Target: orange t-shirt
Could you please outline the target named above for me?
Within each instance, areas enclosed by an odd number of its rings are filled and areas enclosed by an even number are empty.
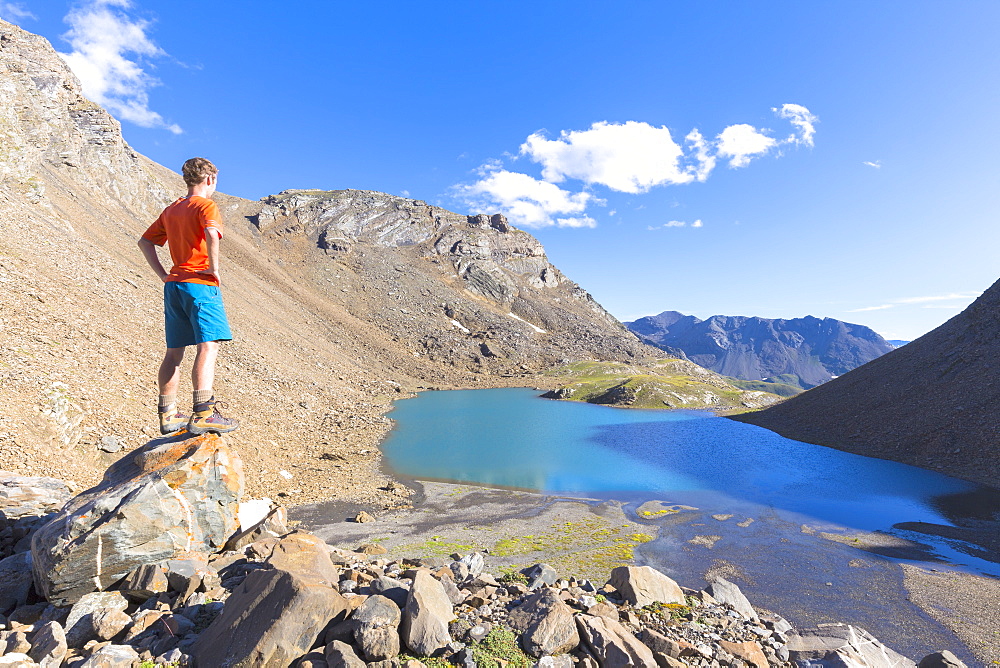
[[[198,196],[180,198],[166,208],[157,219],[141,236],[159,247],[169,242],[169,251],[174,264],[166,281],[199,283],[209,285],[219,285],[216,276],[196,273],[209,268],[205,228],[213,228],[217,230],[221,239],[223,232],[223,226],[218,206],[210,199]]]

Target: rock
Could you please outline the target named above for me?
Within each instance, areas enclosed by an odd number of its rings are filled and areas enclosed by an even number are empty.
[[[300,658],[293,664],[293,668],[329,668],[324,654],[317,651],[313,651]]]
[[[367,523],[376,521],[375,517],[369,513],[365,511],[361,511],[354,517],[354,522],[359,523]]]
[[[919,668],[966,668],[966,664],[960,660],[951,651],[945,650],[943,651],[935,652],[926,656],[917,664]]]
[[[112,585],[139,565],[158,562],[189,551],[216,552],[236,530],[238,504],[243,492],[242,463],[219,436],[208,434],[183,441],[151,442],[111,465],[100,485],[73,498],[52,520],[36,532],[31,543],[36,587],[52,604],[63,606],[77,602],[86,593]]]
[[[465,599],[465,593],[461,590],[458,587],[451,578],[442,578],[440,581],[450,601],[454,605],[460,605]]]
[[[393,601],[383,595],[372,595],[350,617],[354,627],[354,637],[363,657],[369,662],[386,660],[398,656],[400,647],[398,629],[401,619],[400,609]]]
[[[458,561],[468,566],[468,578],[477,578],[483,571],[485,564],[485,560],[482,553],[476,552],[463,557]]]
[[[63,482],[54,478],[22,476],[6,471],[0,471],[0,512],[8,521],[33,516],[41,517],[57,511],[70,499],[72,495],[67,485]]]
[[[556,656],[545,656],[539,659],[539,661],[534,664],[534,668],[573,668],[574,664],[571,656],[567,654]]]
[[[37,663],[44,668],[59,668],[67,653],[68,647],[63,627],[57,621],[50,621],[41,625],[35,632],[31,639],[31,649],[28,654]]]
[[[408,590],[404,583],[393,578],[382,576],[373,580],[369,585],[370,591],[374,594],[380,594],[390,599],[400,608],[404,608],[408,595]]]
[[[814,629],[798,630],[789,633],[786,647],[789,653],[789,660],[793,662],[808,661],[839,662],[835,665],[861,665],[870,668],[910,668],[916,666],[915,662],[897,653],[884,645],[863,629],[845,624],[823,624]]]
[[[588,615],[577,615],[576,620],[582,639],[590,652],[597,660],[601,668],[627,668],[635,666],[655,666],[655,660],[650,649],[640,642],[618,622],[607,618]]]
[[[131,668],[139,662],[140,658],[138,652],[130,646],[124,645],[108,645],[103,647],[81,664],[77,668]]]
[[[454,616],[452,605],[441,583],[427,572],[422,571],[417,573],[411,586],[403,613],[401,629],[404,645],[419,656],[431,656],[436,652],[448,645],[451,640],[448,630],[448,624]]]
[[[8,613],[18,606],[24,605],[30,597],[33,590],[32,565],[32,557],[30,552],[23,552],[8,557],[0,561],[0,613]]]
[[[97,447],[100,450],[107,453],[116,453],[122,450],[123,447],[116,437],[109,435],[105,435],[100,440]]]
[[[558,580],[558,575],[554,569],[549,565],[544,563],[540,563],[525,569],[520,572],[528,578],[528,585],[529,589],[536,589],[540,587],[554,584]]]
[[[92,618],[92,624],[97,637],[103,640],[111,640],[132,623],[132,619],[123,611],[112,608],[93,613]]]
[[[97,636],[94,617],[96,613],[109,610],[124,611],[128,606],[128,602],[120,592],[114,591],[107,592],[96,592],[84,595],[73,605],[65,624],[65,633],[66,641],[69,647],[78,648]]]
[[[601,601],[590,607],[587,612],[592,615],[604,617],[616,621],[620,621],[620,614],[618,608],[614,605],[606,601]]]
[[[753,608],[749,601],[737,585],[722,578],[718,578],[705,589],[713,598],[722,603],[727,604],[748,619],[755,621],[759,621],[759,616]]]
[[[196,663],[203,666],[251,666],[266,668],[285,667],[309,651],[330,620],[346,617],[350,606],[346,600],[326,583],[304,578],[281,569],[253,570],[227,599],[223,611],[198,638],[189,651]]]
[[[613,569],[609,582],[629,603],[638,608],[644,607],[653,603],[669,604],[673,603],[682,604],[686,603],[683,593],[678,585],[670,578],[649,566],[636,567],[628,566],[621,566]]]
[[[313,582],[336,586],[340,580],[340,570],[333,563],[326,543],[312,534],[298,531],[279,540],[266,561],[273,567],[291,572]]]
[[[521,634],[521,644],[526,653],[536,658],[568,652],[578,646],[581,640],[573,618],[573,610],[561,600],[558,593],[550,589],[544,589],[528,598],[524,603],[510,611],[508,619],[510,626]]]
[[[26,654],[31,650],[31,645],[27,637],[27,634],[22,631],[12,631],[3,633],[0,638],[4,639],[0,643],[0,654],[4,654],[19,653]]]
[[[169,587],[167,577],[160,565],[152,564],[143,564],[133,569],[118,589],[127,596],[141,600],[145,600],[151,597],[156,596],[167,591]]]
[[[10,653],[0,657],[0,668],[30,668],[37,665],[26,653]]]
[[[243,502],[240,506],[240,531],[232,536],[227,542],[224,550],[231,551],[238,551],[247,545],[266,538],[279,538],[289,533],[287,525],[287,511],[282,505],[271,508],[268,513],[256,522],[248,525],[257,514],[250,507],[244,513],[244,507],[248,504]],[[269,499],[251,501],[254,509],[262,502],[270,503]]]
[[[769,664],[767,659],[760,645],[755,641],[737,642],[722,640],[718,642],[722,649],[737,658],[758,668],[768,668]]]
[[[333,641],[326,646],[325,651],[325,657],[329,668],[366,668],[366,663],[358,657],[351,646],[346,643],[338,641]]]
[[[679,657],[682,649],[678,642],[667,638],[654,630],[645,627],[638,635],[638,639],[650,649],[655,655],[660,654],[668,656],[675,659]]]
[[[377,544],[368,543],[360,545],[357,549],[358,553],[369,555],[382,555],[388,552],[387,548]]]
[[[210,569],[208,562],[208,555],[204,553],[188,552],[165,561],[166,576],[170,589],[179,593],[183,598],[187,598],[201,587],[204,578],[215,573],[214,569]]]

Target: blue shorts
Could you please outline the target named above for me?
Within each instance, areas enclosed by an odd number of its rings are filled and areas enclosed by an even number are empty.
[[[219,287],[197,283],[172,281],[164,283],[164,307],[166,344],[167,348],[179,348],[209,341],[228,341],[232,338]]]

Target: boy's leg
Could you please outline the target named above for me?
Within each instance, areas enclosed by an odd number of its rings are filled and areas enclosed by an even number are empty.
[[[225,433],[239,428],[239,422],[232,418],[226,418],[217,412],[213,391],[215,365],[219,349],[219,341],[208,341],[197,344],[197,353],[192,371],[193,403],[193,411],[187,430],[193,434],[199,434],[209,431],[220,433]]]
[[[197,344],[197,351],[192,370],[192,388],[195,393],[208,392],[207,396],[195,396],[195,403],[200,403],[211,397],[214,381],[215,365],[220,345],[218,341],[208,341]]]
[[[187,415],[179,413],[176,409],[176,396],[179,384],[180,366],[184,356],[184,347],[179,348],[168,348],[159,369],[158,376],[159,395],[158,408],[160,419],[160,432],[165,435],[178,431],[186,425],[189,419]]]

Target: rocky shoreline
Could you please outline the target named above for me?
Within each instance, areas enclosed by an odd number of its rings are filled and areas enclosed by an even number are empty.
[[[0,474],[0,508],[4,516],[2,529],[0,667],[27,666],[67,667],[238,666],[484,666],[870,666],[916,666],[859,628],[839,623],[799,630],[776,614],[754,608],[737,586],[720,577],[701,590],[685,589],[652,567],[620,566],[610,570],[607,583],[560,572],[545,564],[497,572],[497,559],[481,552],[390,558],[378,543],[332,547],[314,534],[290,528],[285,509],[267,501],[244,501],[242,462],[220,437],[202,437],[143,445],[109,468],[101,484],[76,496],[59,480]],[[920,667],[965,665],[948,651],[921,658]]]

